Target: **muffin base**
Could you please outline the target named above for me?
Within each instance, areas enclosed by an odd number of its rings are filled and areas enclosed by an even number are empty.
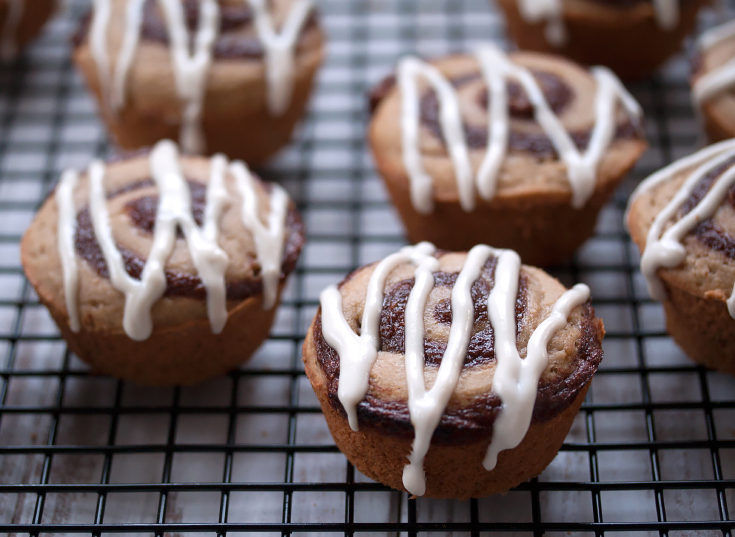
[[[683,351],[694,361],[712,369],[733,375],[735,375],[735,319],[730,317],[725,301],[719,297],[702,298],[672,286],[665,284],[668,298],[664,303],[667,331]]]
[[[674,31],[668,31],[660,28],[654,19],[652,13],[644,14],[633,8],[622,10],[604,9],[599,6],[590,6],[589,10],[567,11],[564,18],[568,36],[567,45],[558,48],[548,43],[545,37],[545,23],[527,23],[520,14],[516,0],[496,0],[505,13],[509,35],[521,50],[530,50],[563,55],[578,62],[589,65],[606,65],[622,78],[629,80],[642,78],[649,75],[659,66],[680,49],[684,38],[693,31],[701,4],[699,0],[683,3],[680,14],[680,23]]]
[[[569,407],[548,422],[532,424],[522,442],[516,448],[500,452],[496,468],[488,472],[482,465],[491,438],[462,445],[431,445],[425,459],[426,487],[425,497],[440,499],[448,498],[463,499],[483,497],[504,492],[540,474],[556,456],[573,423],[590,386],[590,381],[582,387]],[[363,426],[356,432],[350,428],[346,416],[333,407],[328,398],[325,377],[316,359],[312,324],[304,344],[305,371],[319,400],[331,433],[337,446],[357,469],[367,476],[394,489],[405,491],[402,481],[403,470],[408,461],[412,440],[388,435],[379,430]]]
[[[213,334],[208,319],[200,319],[174,326],[154,329],[150,337],[143,341],[134,341],[123,332],[101,332],[87,329],[82,318],[82,329],[77,333],[71,332],[65,308],[59,308],[55,303],[40,296],[41,301],[49,310],[70,350],[90,365],[94,373],[107,375],[145,385],[189,385],[230,371],[247,361],[268,336],[279,304],[267,311],[262,309],[262,294],[242,301],[229,311],[228,320],[221,334]],[[284,286],[283,282],[279,289],[279,296]]]
[[[418,213],[413,206],[408,188],[408,179],[377,163],[395,206],[402,220],[410,242],[430,241],[439,248],[455,251],[466,251],[478,244],[486,244],[499,248],[515,249],[525,264],[543,267],[557,265],[569,259],[580,246],[593,235],[598,215],[601,209],[609,200],[617,186],[618,181],[607,181],[599,187],[581,210],[571,209],[569,196],[529,196],[525,199],[484,201],[478,197],[475,208],[471,213],[464,212],[456,200],[444,201],[436,199],[433,212],[429,214]]]
[[[703,104],[701,114],[701,120],[708,139],[710,143],[714,143],[726,140],[735,137],[735,117],[720,109],[717,102],[717,97],[711,101]],[[729,95],[724,98],[731,98]]]

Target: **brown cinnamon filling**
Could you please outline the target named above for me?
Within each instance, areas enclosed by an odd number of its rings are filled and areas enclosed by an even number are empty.
[[[735,261],[735,239],[725,230],[710,218],[702,222],[691,232],[701,243]],[[681,207],[677,214],[679,220],[695,208],[707,194],[718,178],[730,168],[735,165],[735,157],[725,162],[705,175],[695,188],[690,196]],[[735,184],[728,190],[727,202],[735,209]]]
[[[602,358],[602,352],[597,322],[590,302],[582,305],[583,311],[581,327],[582,334],[576,354],[573,359],[572,372],[566,377],[540,382],[532,418],[533,423],[549,421],[568,408],[595,372]],[[495,393],[490,392],[474,399],[469,406],[446,409],[432,439],[435,444],[456,444],[474,441],[491,436],[494,421],[502,403]],[[465,367],[475,367],[495,361],[493,332],[487,318],[487,299],[492,288],[496,260],[492,259],[485,265],[481,278],[472,286],[472,295],[475,312],[475,320]],[[360,425],[379,429],[385,433],[411,439],[414,435],[406,402],[379,398],[370,392],[357,408]],[[413,286],[413,280],[404,280],[386,290],[380,324],[380,351],[403,353],[405,332],[405,307],[408,293]],[[326,342],[323,336],[320,309],[315,319],[314,334],[317,361],[326,375],[329,401],[334,408],[346,416],[337,395],[340,366],[339,355]],[[426,362],[428,367],[438,367],[447,343],[434,341],[427,338],[425,342]],[[516,305],[517,332],[521,331],[527,312],[527,296],[525,279],[521,277]],[[451,307],[440,302],[432,313],[438,322],[451,322]],[[437,286],[453,286],[458,274],[436,272]],[[481,369],[475,374],[485,374]]]
[[[487,299],[494,283],[494,272],[497,259],[492,257],[483,268],[483,277],[475,281],[471,289],[474,311],[474,325],[464,365],[470,367],[494,361],[494,333],[488,317]],[[386,290],[381,314],[380,327],[381,350],[401,354],[405,353],[405,311],[410,293],[415,283],[414,278],[399,282]],[[447,348],[447,343],[426,337],[424,341],[425,364],[430,367],[438,367]],[[516,306],[516,323],[519,333],[526,310],[526,279],[521,277]],[[452,319],[450,299],[444,299],[437,304],[433,313],[434,319],[441,324],[451,325]],[[452,288],[456,282],[459,273],[434,272],[435,286]]]
[[[102,278],[109,278],[109,271],[103,254],[95,234],[89,208],[85,206],[77,215],[77,226],[75,238],[76,253]],[[288,212],[286,238],[281,274],[281,280],[285,279],[294,269],[305,240],[303,224],[293,205]],[[206,287],[200,278],[196,275],[166,269],[167,286],[165,296],[176,296],[202,300],[206,299]],[[125,211],[132,225],[144,233],[153,234],[158,204],[158,196],[142,196],[125,204]],[[256,264],[253,271],[256,277],[226,282],[227,300],[242,300],[262,293],[262,279],[257,277],[260,269]],[[206,186],[190,179],[192,210],[196,224],[201,225],[206,203]],[[140,279],[146,260],[134,252],[118,244],[117,247],[122,255],[127,273],[135,279]],[[130,184],[107,194],[108,199],[152,185],[153,181],[149,179]],[[179,229],[179,237],[184,236]]]

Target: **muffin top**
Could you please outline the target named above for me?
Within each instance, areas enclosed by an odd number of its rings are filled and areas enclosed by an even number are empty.
[[[66,313],[72,330],[125,332],[133,339],[147,339],[153,326],[160,328],[208,318],[215,333],[224,327],[228,309],[251,297],[261,299],[265,308],[274,308],[279,286],[294,268],[304,242],[303,226],[292,202],[281,187],[261,182],[240,162],[229,163],[224,157],[180,157],[174,143],[163,140],[150,153],[107,163],[95,161],[86,173],[65,172],[53,195],[46,200],[23,238],[21,249],[24,269],[43,301]]]
[[[735,279],[735,140],[729,140],[706,148],[697,153],[673,163],[645,180],[632,195],[628,206],[627,223],[631,236],[642,251],[641,269],[647,280],[651,296],[662,301],[667,297],[661,281],[700,297],[724,301],[732,295]],[[731,305],[731,314],[735,311]]]
[[[99,84],[99,92],[109,114],[123,113],[126,106],[135,106],[140,112],[179,118],[190,133],[182,133],[182,148],[185,152],[202,153],[206,144],[199,134],[202,110],[237,110],[247,115],[266,108],[274,116],[282,116],[289,108],[295,82],[307,76],[322,60],[322,36],[311,0],[108,0],[95,3],[91,14],[81,25],[76,37],[75,60],[84,66],[94,66]]]
[[[692,87],[692,97],[696,106],[701,107],[707,104],[709,113],[715,113],[721,125],[729,125],[731,131],[735,131],[735,20],[703,33],[697,43],[698,49],[693,66]]]
[[[603,67],[590,72],[567,60],[554,56],[525,52],[506,55],[494,46],[486,44],[474,55],[455,55],[427,63],[410,56],[399,63],[395,84],[390,79],[379,87],[373,98],[375,109],[371,127],[371,145],[381,170],[399,178],[410,189],[414,207],[421,213],[431,212],[434,200],[458,200],[466,211],[472,211],[478,195],[485,200],[522,200],[541,195],[566,199],[576,208],[582,207],[598,185],[617,180],[630,168],[645,148],[640,132],[640,108],[615,76]]]
[[[350,274],[338,287],[329,287],[321,294],[321,306],[314,321],[312,334],[316,359],[323,373],[330,403],[339,411],[346,414],[353,429],[366,426],[409,438],[414,434],[417,442],[448,444],[472,442],[493,436],[493,426],[501,419],[502,432],[494,437],[491,453],[516,446],[532,421],[549,421],[568,407],[590,379],[602,358],[601,341],[604,331],[588,300],[589,290],[582,284],[567,292],[563,285],[540,269],[522,266],[517,253],[478,245],[468,253],[437,252],[430,243],[421,243]],[[424,411],[435,417],[435,425],[426,425]]]

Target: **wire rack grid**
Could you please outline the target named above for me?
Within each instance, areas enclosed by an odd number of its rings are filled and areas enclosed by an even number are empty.
[[[68,352],[52,322],[21,273],[17,243],[37,207],[65,167],[83,168],[93,156],[105,154],[109,149],[93,103],[70,62],[69,36],[90,2],[67,0],[40,40],[14,64],[0,69],[0,532],[16,535],[82,534],[93,535],[419,535],[731,535],[735,484],[735,381],[690,363],[665,334],[661,307],[650,301],[637,268],[638,254],[622,227],[622,214],[629,191],[645,175],[697,147],[701,139],[689,104],[686,60],[683,55],[655,77],[631,87],[646,110],[650,151],[602,214],[596,233],[570,264],[555,272],[567,284],[581,280],[591,286],[597,312],[606,322],[605,359],[565,445],[551,466],[538,478],[503,496],[465,502],[413,500],[362,477],[335,448],[300,363],[300,345],[322,289],[359,265],[379,259],[404,244],[401,227],[374,172],[365,143],[365,92],[390,71],[399,55],[414,52],[427,56],[467,50],[484,39],[505,40],[502,22],[485,0],[321,0],[320,9],[329,40],[329,54],[309,113],[294,143],[262,174],[283,183],[298,202],[308,228],[308,244],[289,287],[270,339],[247,366],[221,378],[188,388],[150,389],[90,374],[85,365]],[[732,5],[703,17],[702,28],[734,13]]]

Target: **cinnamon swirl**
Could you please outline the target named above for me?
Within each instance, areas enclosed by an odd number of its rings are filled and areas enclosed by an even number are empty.
[[[108,163],[93,161],[86,173],[65,171],[53,195],[45,202],[21,242],[22,265],[43,304],[47,306],[72,351],[90,364],[95,371],[146,384],[188,384],[232,369],[244,362],[267,337],[286,278],[294,268],[304,242],[303,224],[283,188],[263,183],[241,162],[230,162],[221,154],[212,158],[180,157],[175,143],[162,140],[148,154]]]
[[[304,368],[318,397],[337,446],[362,473],[389,486],[416,495],[437,498],[470,498],[503,492],[542,472],[559,451],[602,357],[601,340],[605,332],[589,301],[589,288],[580,284],[569,291],[542,270],[522,265],[516,252],[477,245],[467,253],[441,252],[429,243],[419,243],[352,273],[337,287],[328,287],[321,295],[321,305],[308,331],[303,350]]]

